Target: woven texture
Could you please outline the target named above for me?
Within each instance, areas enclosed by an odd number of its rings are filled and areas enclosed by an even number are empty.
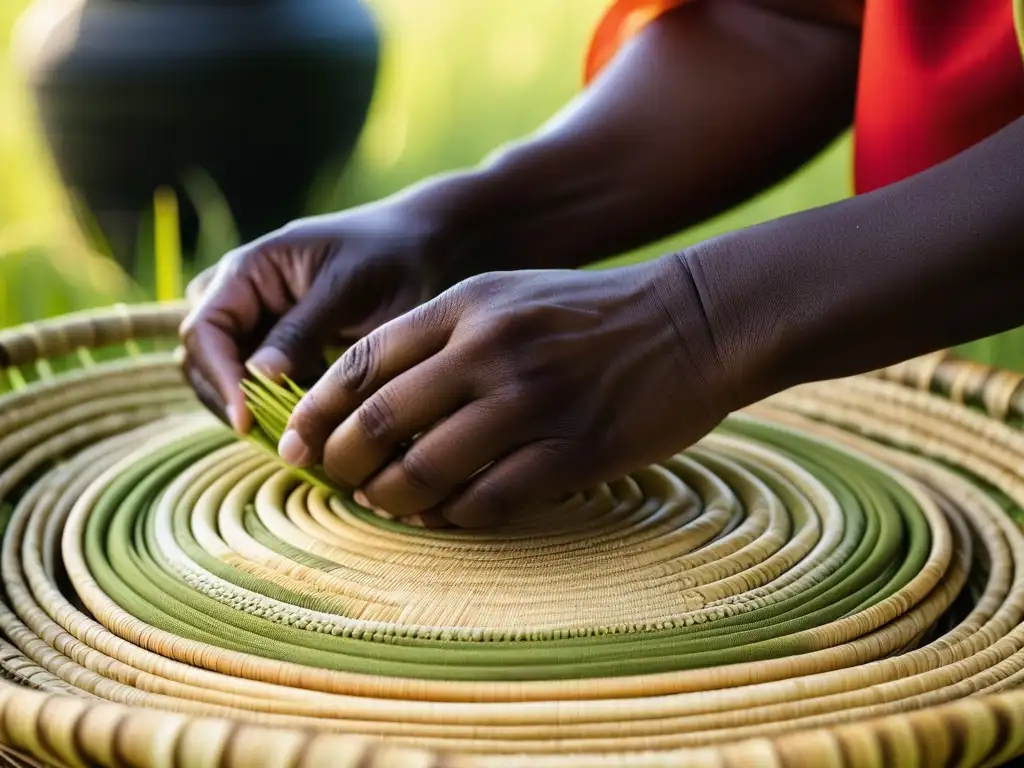
[[[525,510],[502,529],[485,533],[409,528],[291,475],[268,453],[232,435],[197,406],[172,356],[181,306],[144,306],[76,316],[0,333],[0,518],[5,526],[0,557],[4,591],[0,605],[0,759],[13,765],[212,766],[652,765],[741,766],[999,765],[1024,749],[1024,651],[1024,539],[1018,522],[1024,502],[1021,377],[937,355],[872,375],[795,389],[733,416],[702,443],[661,464],[542,509]]]

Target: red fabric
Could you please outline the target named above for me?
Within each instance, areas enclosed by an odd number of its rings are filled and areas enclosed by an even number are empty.
[[[896,181],[935,165],[993,134],[1024,113],[1024,68],[1013,22],[1012,0],[868,0],[865,10],[855,126],[855,187],[861,193]]]
[[[941,162],[1001,129],[1024,113],[1024,67],[1013,21],[1012,0],[866,0],[863,21],[861,58],[856,109],[854,175],[856,192],[863,192],[892,183]],[[619,48],[659,14],[690,0],[617,0],[599,23],[587,56],[585,77],[588,82],[612,59]]]

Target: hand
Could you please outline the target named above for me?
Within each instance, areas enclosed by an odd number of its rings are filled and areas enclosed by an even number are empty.
[[[607,481],[667,457],[703,436],[737,405],[716,354],[692,281],[683,261],[672,255],[656,262],[609,271],[535,271],[492,273],[465,280],[426,304],[380,327],[353,345],[298,404],[279,448],[288,463],[303,466],[321,461],[329,478],[340,485],[360,489],[370,504],[396,517],[415,516],[469,527],[498,523],[513,510]]]
[[[181,328],[185,372],[201,400],[236,429],[244,433],[252,424],[240,387],[247,361],[272,376],[284,374],[298,381],[313,381],[325,371],[324,345],[353,340],[435,295],[444,287],[439,258],[441,226],[405,200],[361,207],[345,213],[300,220],[228,254],[212,269],[198,277],[188,289],[195,306]]]

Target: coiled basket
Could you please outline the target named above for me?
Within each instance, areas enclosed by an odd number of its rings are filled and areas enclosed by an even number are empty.
[[[735,415],[698,445],[663,463],[543,510],[525,511],[504,528],[486,533],[408,528],[295,478],[268,453],[231,435],[200,408],[179,373],[173,351],[183,306],[124,307],[0,331],[0,518],[3,522],[0,618],[0,754],[9,765],[101,766],[708,766],[973,766],[1006,764],[1024,748],[1024,597],[1024,436],[1016,424],[1024,412],[1022,377],[938,354],[871,375],[794,389]]]

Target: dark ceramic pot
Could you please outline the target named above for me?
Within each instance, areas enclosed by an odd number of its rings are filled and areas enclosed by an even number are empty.
[[[360,0],[39,0],[21,17],[14,48],[32,87],[45,135],[62,178],[100,228],[119,261],[132,270],[140,218],[151,209],[154,190],[161,185],[175,186],[183,200],[181,179],[196,167],[209,174],[227,199],[243,239],[249,240],[304,213],[312,183],[328,161],[343,167],[365,123],[378,69],[379,38],[374,19]],[[183,206],[186,249],[195,232],[195,216]]]

